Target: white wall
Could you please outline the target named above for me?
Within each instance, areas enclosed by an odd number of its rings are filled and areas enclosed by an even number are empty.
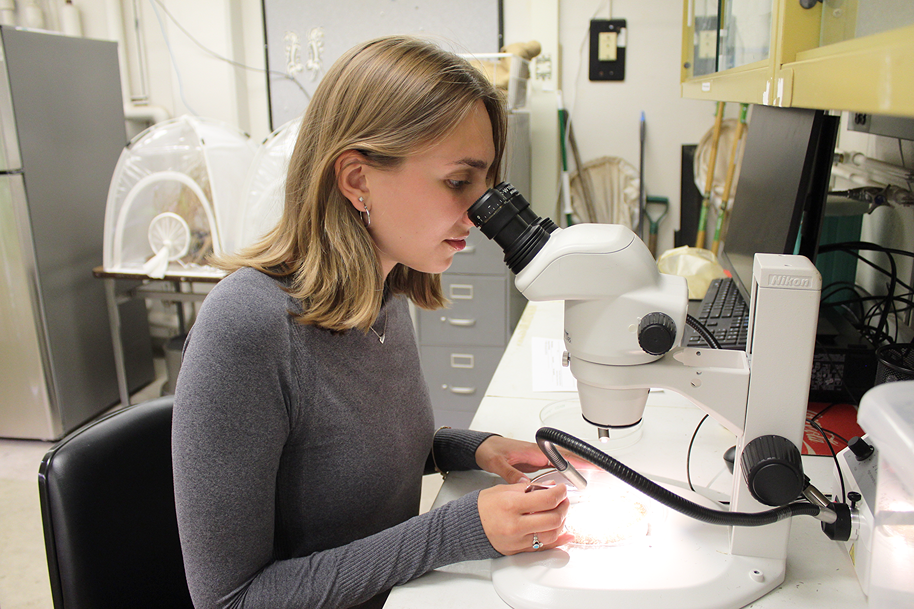
[[[682,0],[617,0],[610,2],[602,0],[562,2],[560,37],[563,47],[562,71],[564,93],[572,118],[583,162],[603,156],[619,156],[636,168],[640,166],[640,114],[645,113],[646,131],[644,154],[644,184],[647,194],[669,197],[672,211],[661,225],[658,252],[673,247],[673,232],[679,224],[681,145],[697,144],[703,134],[713,125],[715,103],[681,99],[679,59],[681,52]],[[588,79],[589,59],[589,21],[594,18],[626,19],[627,37],[625,81],[592,82]]]
[[[534,174],[539,181],[534,204],[540,214],[554,211],[558,171],[557,120],[551,109],[555,88],[561,88],[570,112],[583,162],[603,156],[620,156],[637,168],[639,164],[639,120],[642,110],[646,115],[645,182],[648,194],[669,197],[673,210],[661,226],[659,251],[671,248],[679,219],[681,145],[698,142],[713,123],[714,103],[681,99],[679,83],[682,0],[504,0],[506,43],[542,38],[544,51],[554,54],[555,76],[551,82],[537,84],[539,112],[534,130]],[[127,64],[125,92],[135,97],[147,95],[134,104],[147,104],[173,117],[191,111],[232,124],[259,140],[269,135],[266,74],[234,67],[199,48],[166,14],[158,2],[197,40],[215,54],[261,70],[264,66],[261,0],[73,0],[82,13],[83,34],[92,38],[123,39]],[[588,81],[588,29],[591,18],[627,19],[626,79],[621,82],[592,82]],[[914,210],[883,210],[868,219],[864,237],[911,249],[914,238]],[[883,137],[843,132],[840,146],[909,167],[914,166],[913,144]],[[63,0],[41,0],[52,28],[59,24],[57,13]],[[120,6],[126,26],[120,33],[110,17]],[[145,44],[145,68],[140,67],[137,39]],[[735,117],[738,105],[729,103],[726,116]],[[139,28],[134,28],[134,7],[139,18]]]
[[[678,225],[680,145],[697,141],[713,122],[713,103],[679,99],[680,0],[655,0],[647,4],[636,0],[614,0],[612,17],[628,19],[627,75],[625,82],[588,82],[586,39],[591,17],[609,18],[609,3],[604,0],[506,0],[506,43],[533,39],[531,30],[538,29],[548,45],[550,37],[558,40],[556,85],[563,90],[566,105],[571,111],[576,138],[584,162],[602,156],[620,156],[637,168],[639,163],[639,118],[642,111],[646,114],[645,181],[648,193],[670,197],[673,210],[661,227],[660,250],[672,246],[672,229]],[[269,133],[265,74],[235,68],[201,50],[159,7],[157,18],[153,0],[73,0],[82,13],[85,36],[118,39],[109,18],[113,3],[120,2],[126,24],[124,38],[129,71],[129,93],[135,97],[143,94],[144,82],[149,104],[163,108],[171,116],[192,112],[233,124],[259,140]],[[219,55],[252,66],[263,68],[261,3],[257,0],[161,0],[168,12],[202,44]],[[540,175],[557,175],[556,154],[537,154]],[[139,62],[133,16],[136,5],[146,60],[144,69]],[[535,126],[548,140],[556,133],[554,118],[545,117],[554,123]],[[549,201],[534,201],[540,213],[554,209],[555,187]],[[554,33],[544,32],[542,20],[556,28]]]
[[[640,114],[645,112],[646,126],[644,175],[647,194],[669,197],[672,211],[660,226],[659,252],[673,246],[673,232],[679,224],[681,145],[696,143],[713,124],[715,103],[681,99],[680,94],[679,58],[681,52],[682,0],[655,0],[648,2],[633,0],[566,0],[559,3],[555,26],[558,30],[560,78],[557,86],[561,88],[566,107],[570,110],[574,132],[583,163],[604,156],[622,157],[638,170],[640,162]],[[625,19],[627,23],[626,76],[622,82],[592,82],[588,80],[590,19]],[[551,3],[540,0],[505,0],[505,39],[507,43],[525,41],[531,37],[533,16],[543,10],[551,10]],[[538,211],[555,209],[553,200],[546,205],[534,203]],[[737,111],[734,104],[725,115],[734,117]],[[569,151],[569,165],[574,166]]]
[[[267,108],[267,81],[264,72],[263,33],[261,3],[254,0],[72,0],[80,12],[85,37],[116,40],[122,43],[122,57],[128,65],[121,68],[125,99],[138,109],[151,105],[158,113],[173,117],[189,113],[220,120],[237,127],[258,140],[270,135]],[[53,22],[63,0],[45,0],[49,21]],[[251,70],[231,65],[224,58],[255,69]],[[134,133],[146,125],[130,125]],[[123,19],[114,17],[119,10]],[[193,42],[188,34],[201,44]]]

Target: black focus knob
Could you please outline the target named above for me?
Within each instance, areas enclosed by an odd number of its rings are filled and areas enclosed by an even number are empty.
[[[803,473],[800,452],[792,442],[780,436],[768,435],[756,438],[748,443],[742,453],[741,462],[745,479],[751,493],[759,502],[772,506],[783,506],[797,498],[804,488],[805,478]]]
[[[847,498],[850,503],[850,507],[852,510],[856,508],[857,503],[863,499],[861,493],[855,491],[851,491],[847,493]]]
[[[638,334],[639,344],[644,351],[651,355],[663,355],[672,349],[675,344],[676,336],[676,325],[672,318],[663,312],[654,312],[643,317],[639,323]]]
[[[857,461],[863,461],[870,457],[875,451],[874,447],[868,443],[862,438],[858,436],[855,436],[848,441],[848,448],[853,452],[856,457]]]

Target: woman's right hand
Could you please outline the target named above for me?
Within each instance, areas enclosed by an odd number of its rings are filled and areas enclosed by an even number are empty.
[[[565,519],[569,505],[567,497],[567,488],[563,483],[541,490],[527,492],[528,483],[500,485],[479,491],[478,508],[484,531],[493,547],[504,556],[533,550],[534,534],[542,545],[540,549],[550,549],[572,541],[574,536],[563,532]]]

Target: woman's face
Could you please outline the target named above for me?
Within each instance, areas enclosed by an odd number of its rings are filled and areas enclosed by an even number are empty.
[[[380,252],[380,260],[385,278],[398,262],[419,272],[440,273],[449,267],[455,253],[463,249],[473,224],[467,216],[467,210],[488,188],[486,177],[495,156],[491,122],[483,104],[480,100],[469,116],[446,138],[420,154],[409,156],[395,170],[383,170],[367,167],[365,173],[367,192],[365,203],[370,211],[371,223],[368,229]]]

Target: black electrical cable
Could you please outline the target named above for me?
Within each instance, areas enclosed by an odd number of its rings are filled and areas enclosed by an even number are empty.
[[[823,306],[833,307],[854,302],[861,297],[857,290],[862,288],[855,283],[847,281],[838,281],[823,286],[820,300]],[[853,295],[853,299],[849,297],[845,300],[841,301],[836,301],[826,302],[832,298],[844,292],[849,292]]]
[[[808,421],[822,436],[831,453],[836,466],[842,493],[842,503],[846,503],[846,494],[844,478],[834,449],[824,430],[813,420]]]
[[[900,285],[910,290],[914,289],[898,278],[894,255],[901,255],[914,257],[914,253],[865,242],[844,242],[825,245],[819,248],[819,253],[822,254],[834,251],[843,251],[847,253],[889,277],[889,283],[884,306],[879,313],[879,320],[875,327],[876,333],[875,340],[892,342],[892,337],[887,333],[889,309],[888,305],[895,296],[896,285]],[[853,250],[873,251],[884,254],[888,259],[891,269],[887,271],[868,259]]]
[[[843,292],[851,292],[856,299],[860,295],[855,291],[851,285],[839,285],[832,283],[834,284],[828,284],[823,287],[821,299],[822,303],[827,306],[833,304],[833,302],[825,302]]]
[[[810,420],[810,422],[814,421],[820,417],[833,407],[837,406],[841,402],[831,402],[815,414]]]
[[[686,472],[687,482],[690,490],[694,492],[694,488],[691,480],[690,471],[690,464],[692,449],[699,430],[704,422],[709,418],[709,415],[705,414],[696,427],[693,433],[687,450],[686,467]]]
[[[899,329],[897,323],[892,335],[888,333],[889,327],[872,327],[873,319],[881,314],[880,306],[885,306],[899,319],[901,314],[914,309],[914,301],[910,300],[911,293],[892,296],[862,296],[853,291],[854,298],[839,300],[825,301],[843,291],[851,291],[850,287],[837,287],[827,292],[823,291],[821,308],[843,309],[852,316],[851,321],[861,334],[873,343],[884,342],[897,343]],[[863,308],[869,303],[874,303],[868,308]],[[826,288],[830,287],[836,284],[829,284]],[[847,307],[854,305],[852,310]]]
[[[888,333],[888,317],[890,310],[888,306],[892,299],[897,281],[895,265],[892,258],[892,273],[886,295],[882,300],[877,299],[871,307],[866,317],[868,321],[867,325],[872,327],[872,321],[878,317],[874,327],[880,337],[885,340],[890,340]]]
[[[897,267],[892,253],[899,251],[870,243],[864,242],[846,242],[848,243],[830,244],[820,248],[820,253],[827,253],[833,251],[842,251],[889,277],[890,282],[888,287],[887,298],[891,298],[894,293],[896,284],[900,284],[910,289],[910,287],[897,279]],[[891,269],[889,272],[871,260],[861,255],[858,250],[871,251],[884,254],[888,259]],[[878,327],[882,327],[883,319],[881,319]]]
[[[834,301],[827,303],[822,303],[821,307],[828,307],[833,308],[844,307],[848,305],[857,305],[858,309],[854,315],[859,319],[863,319],[872,314],[863,310],[863,306],[872,302],[877,306],[885,300],[882,296],[865,296],[857,295],[856,297],[838,301]],[[899,301],[909,306],[913,303],[902,297],[894,297],[891,301]],[[830,296],[839,293],[837,290],[828,294]]]
[[[848,290],[852,295],[841,300],[834,300],[830,302],[821,301],[820,308],[826,308],[843,309],[846,313],[845,318],[858,320],[862,319],[864,312],[864,302],[868,296],[860,286],[854,285],[843,290],[837,289],[829,293],[829,297]]]
[[[823,427],[822,428],[822,432],[833,437],[835,439],[846,445],[848,444],[848,440],[833,430]]]
[[[870,327],[879,339],[884,340],[890,340],[888,333],[887,317],[890,309],[887,305],[891,302],[891,298],[887,295],[881,298],[877,297],[872,298],[872,303],[864,315],[864,322],[866,326]]]
[[[711,348],[718,349],[722,348],[719,342],[701,321],[689,314],[687,314],[686,321],[687,325],[692,328],[709,344]]]
[[[870,318],[874,317],[877,312],[876,309],[881,306],[887,308],[896,320],[901,319],[901,314],[910,310],[914,304],[911,300],[904,296],[910,296],[910,294],[896,295],[883,301],[876,301],[871,310]],[[892,343],[898,342],[899,338],[899,324],[896,322],[893,334],[887,340]],[[885,331],[889,329],[887,326],[882,333],[887,335]],[[899,305],[905,305],[900,308]]]
[[[826,253],[834,251],[844,251],[852,249],[861,249],[875,251],[885,252],[914,258],[914,252],[887,247],[868,242],[861,242],[843,242],[821,245],[818,250],[819,253]]]
[[[725,512],[707,508],[694,503],[656,484],[600,450],[573,436],[555,428],[544,427],[537,430],[536,437],[539,447],[559,471],[567,470],[570,466],[554,445],[560,446],[598,466],[664,505],[694,519],[711,524],[730,526],[762,526],[800,515],[818,516],[822,510],[817,506],[810,503],[800,502],[793,503],[774,509],[756,513],[734,512]]]
[[[833,407],[839,405],[841,402],[832,402],[822,409],[809,419],[807,419],[807,423],[815,426],[827,444],[832,445],[827,435],[829,435],[842,442],[846,445],[848,444],[848,440],[833,430],[822,427],[819,426],[817,419]],[[830,446],[833,452],[834,454],[834,449]]]

